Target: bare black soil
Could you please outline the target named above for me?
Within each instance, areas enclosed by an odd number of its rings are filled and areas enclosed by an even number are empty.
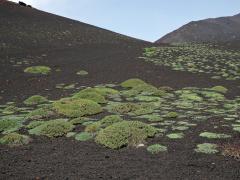
[[[105,83],[119,83],[129,78],[138,77],[156,86],[170,86],[176,89],[189,86],[206,87],[211,87],[215,85],[222,85],[229,89],[227,96],[231,98],[240,94],[238,87],[240,81],[211,80],[207,75],[173,71],[164,67],[155,66],[138,59],[142,54],[144,47],[152,46],[152,44],[138,40],[120,36],[108,31],[101,30],[103,35],[98,35],[99,28],[91,27],[91,36],[87,36],[89,30],[80,31],[90,26],[71,21],[63,18],[64,23],[73,23],[72,27],[77,29],[77,33],[81,38],[70,46],[66,46],[61,42],[72,42],[71,38],[57,41],[53,38],[53,43],[45,41],[46,37],[38,39],[40,43],[32,48],[29,43],[36,38],[34,30],[25,30],[31,35],[30,40],[23,40],[15,41],[12,35],[4,36],[1,31],[1,37],[5,36],[7,40],[1,40],[5,45],[0,53],[0,97],[1,104],[11,101],[20,103],[29,96],[37,94],[45,95],[52,99],[63,97],[70,94],[72,90],[63,91],[55,88],[56,84],[63,83],[67,84],[76,83],[80,86],[88,86]],[[0,144],[0,179],[125,179],[217,179],[240,179],[240,161],[219,155],[199,155],[192,150],[200,140],[193,128],[184,139],[169,142],[161,139],[161,143],[168,145],[169,149],[167,153],[152,155],[142,148],[124,148],[117,151],[108,149],[91,142],[80,142],[64,138],[50,139],[36,136],[31,144],[22,147],[10,148]],[[18,21],[15,17],[21,17],[23,25],[17,25],[22,31],[26,25],[35,23],[41,27],[37,21],[44,16],[45,27],[49,26],[46,22],[56,22],[60,18],[32,9],[28,9],[0,1],[0,30],[10,27]],[[60,72],[53,72],[46,76],[31,75],[24,73],[23,69],[30,65],[13,66],[16,62],[26,60],[32,65],[46,65],[54,69],[61,69]],[[88,71],[90,75],[82,77],[75,74],[82,69]],[[240,136],[230,140],[238,143]],[[59,22],[50,26],[56,29]],[[63,22],[61,29],[68,28]],[[208,124],[203,125],[202,129],[207,128]],[[11,13],[13,8],[15,16]],[[27,17],[26,12],[30,13]],[[9,21],[8,26],[5,22]]]

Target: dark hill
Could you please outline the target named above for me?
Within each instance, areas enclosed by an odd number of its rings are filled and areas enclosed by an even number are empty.
[[[0,0],[0,45],[5,48],[9,47],[22,50],[25,48],[61,48],[70,47],[78,45],[89,44],[124,44],[140,42],[139,40],[125,36],[103,29],[90,25],[48,13],[37,10],[37,9],[21,6],[15,3],[9,2],[4,0]]]
[[[240,40],[240,14],[236,14],[238,15],[227,17],[213,18],[209,19],[191,22],[172,32],[166,35],[157,41],[155,42],[160,43],[174,43],[195,42],[229,42],[233,41]]]

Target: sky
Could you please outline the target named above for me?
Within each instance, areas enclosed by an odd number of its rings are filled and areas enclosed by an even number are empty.
[[[236,14],[240,13],[240,0],[21,0],[35,8],[55,14],[77,20],[129,36],[153,42],[157,40],[161,37],[174,30],[191,21],[201,20],[201,19],[235,15]],[[18,2],[18,0],[10,0],[13,1]]]

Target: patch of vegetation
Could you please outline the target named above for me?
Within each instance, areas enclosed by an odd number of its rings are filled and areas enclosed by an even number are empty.
[[[153,103],[111,103],[105,108],[110,112],[120,114],[136,115],[137,116],[147,114],[153,113],[156,108],[158,107],[157,104]]]
[[[93,135],[90,133],[86,132],[82,132],[82,133],[77,134],[75,137],[76,140],[81,141],[87,141],[93,139]]]
[[[232,129],[235,131],[240,132],[240,126],[237,126]]]
[[[75,84],[68,84],[70,85],[66,85],[63,87],[62,88],[66,90],[73,89],[75,88]]]
[[[215,86],[211,88],[211,90],[221,93],[225,94],[226,92],[227,94],[228,89],[222,86]]]
[[[176,112],[170,112],[166,114],[166,117],[169,118],[177,118],[178,117],[178,113]]]
[[[8,134],[4,136],[0,139],[0,144],[8,145],[8,146],[12,147],[25,145],[29,143],[31,139],[27,136],[25,135],[21,135],[17,133],[11,133],[9,134]]]
[[[47,121],[44,123],[34,128],[29,130],[29,134],[39,135],[43,135],[51,138],[54,137],[59,137],[67,134],[68,132],[72,131],[74,127],[75,126],[65,120],[59,119],[57,120],[53,120]]]
[[[176,130],[183,131],[188,130],[190,128],[187,126],[174,126],[173,125],[172,130]]]
[[[87,126],[86,125],[85,131],[90,133],[94,133],[98,131],[103,128],[105,128],[115,123],[123,121],[123,119],[118,115],[110,115],[108,116],[107,116],[102,119],[101,120],[91,124]]]
[[[38,120],[42,119],[49,118],[56,116],[56,112],[52,109],[52,105],[45,105],[44,107],[38,108],[34,110],[27,114],[26,119],[33,120]]]
[[[198,101],[199,101],[199,102],[203,100],[202,98],[195,93],[184,93],[179,97],[183,99],[183,100]]]
[[[105,97],[110,95],[114,95],[119,94],[119,91],[111,88],[101,87],[96,87],[94,88],[87,88],[82,90],[81,92],[92,92],[97,93]]]
[[[81,70],[76,73],[76,74],[81,76],[85,76],[89,74],[88,72],[84,70]]]
[[[29,129],[32,129],[45,123],[44,121],[34,121],[30,122],[26,127]]]
[[[35,105],[42,104],[48,102],[47,98],[39,95],[35,95],[33,96],[32,96],[28,98],[24,101],[24,104],[29,105]]]
[[[72,97],[77,99],[81,98],[79,99],[86,99],[91,100],[100,104],[108,103],[107,102],[107,101],[104,96],[103,96],[100,94],[95,92],[85,91],[81,91],[77,93]]]
[[[53,108],[60,114],[64,115],[68,117],[82,117],[82,116],[98,114],[98,113],[102,112],[102,110],[101,106],[97,103],[91,100],[83,99],[77,99],[66,98],[62,99],[53,103]]]
[[[184,134],[182,133],[170,133],[172,134],[167,134],[166,136],[171,139],[180,139],[184,137]]]
[[[121,86],[125,88],[133,88],[139,85],[145,85],[146,84],[143,80],[135,78],[131,79],[125,81],[121,83]]]
[[[141,122],[135,121],[121,121],[123,122],[116,123],[101,130],[100,131],[97,135],[95,140],[96,142],[105,146],[112,149],[119,149],[123,147],[128,145],[133,146],[135,146],[139,144],[144,142],[148,137],[152,137],[157,133],[157,129],[151,126]]]
[[[211,139],[216,139],[229,138],[232,136],[230,135],[224,134],[220,134],[209,132],[204,132],[199,135],[202,137],[203,137]]]
[[[3,109],[2,113],[8,115],[13,114],[19,112],[19,108],[13,105],[9,105]]]
[[[203,73],[210,74],[212,79],[219,79],[223,78],[227,80],[235,80],[240,79],[240,71],[239,73],[240,65],[239,61],[240,56],[240,52],[231,50],[224,50],[212,45],[206,44],[179,44],[174,46],[157,47],[149,48],[145,49],[144,54],[143,52],[144,57],[140,58],[148,62],[152,62],[156,65],[166,66],[171,68],[172,70],[181,71],[186,71],[194,73]]]
[[[201,153],[210,154],[214,154],[219,152],[217,148],[219,147],[215,144],[209,143],[204,143],[202,144],[198,144],[196,149],[195,150],[196,152]]]
[[[151,114],[143,115],[136,117],[138,118],[142,118],[146,119],[150,122],[156,122],[163,121],[163,119],[159,114],[153,113]]]
[[[153,144],[155,145],[151,145],[147,147],[147,151],[153,154],[157,154],[161,152],[166,152],[167,151],[167,147],[159,144]]]
[[[33,67],[28,67],[23,71],[26,73],[37,74],[41,74],[46,75],[50,73],[51,72],[51,68],[46,66],[31,66]]]
[[[73,137],[76,135],[76,132],[70,132],[66,134],[67,139],[68,138]]]
[[[80,117],[72,119],[68,122],[70,122],[74,125],[77,125],[82,124],[90,120],[89,118],[83,117]]]
[[[20,116],[4,116],[0,118],[0,132],[4,134],[10,133],[16,131],[20,129],[23,125],[22,125],[24,121],[24,117]]]

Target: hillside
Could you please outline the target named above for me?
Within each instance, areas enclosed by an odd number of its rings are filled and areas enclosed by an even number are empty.
[[[240,58],[239,43],[232,43],[217,45],[205,45],[193,44],[181,45],[155,44],[129,37],[76,21],[41,11],[0,0],[0,158],[0,179],[14,180],[19,179],[51,180],[72,179],[90,180],[103,179],[145,179],[162,180],[171,179],[227,179],[240,180],[239,168],[240,98]]]
[[[9,48],[23,51],[28,49],[41,48],[46,49],[53,48],[55,49],[72,47],[81,45],[94,44],[123,44],[141,42],[139,40],[132,38],[116,33],[103,29],[90,25],[73,20],[48,13],[37,10],[37,9],[21,6],[17,4],[3,0],[0,0],[0,48],[5,49],[9,49]]]
[[[238,15],[227,17],[213,18],[204,20],[196,21],[191,22],[168,34],[155,42],[158,43],[183,43],[188,42],[186,43],[198,42],[196,43],[203,42],[212,42],[210,43],[228,42],[240,40],[240,14],[236,14]]]

